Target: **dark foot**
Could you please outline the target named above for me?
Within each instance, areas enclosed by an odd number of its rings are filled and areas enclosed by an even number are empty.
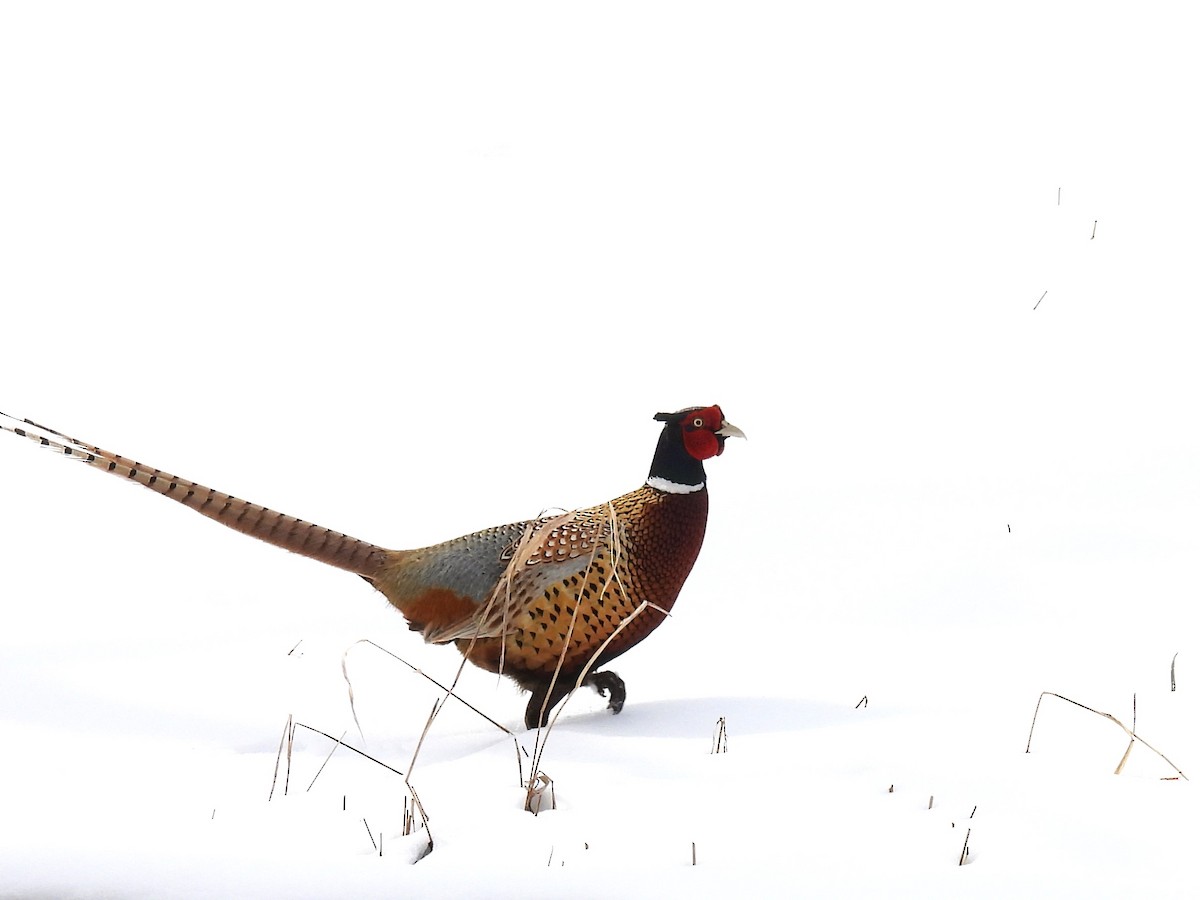
[[[526,682],[523,686],[533,691],[525,712],[525,727],[531,729],[546,726],[551,712],[566,696],[574,687],[578,675],[568,677],[560,677],[552,687],[548,684]],[[626,689],[624,681],[613,671],[592,672],[584,678],[582,684],[591,686],[601,695],[609,698],[608,708],[615,714],[622,710],[626,697]]]
[[[614,714],[620,713],[626,700],[626,689],[624,681],[614,672],[608,671],[590,673],[585,679],[583,683],[593,687],[602,697],[609,696],[608,708],[612,710]]]
[[[536,684],[530,687],[533,692],[526,709],[525,716],[525,725],[528,730],[547,726],[551,712],[566,696],[574,687],[574,678],[559,678],[554,684],[552,689],[550,684]]]

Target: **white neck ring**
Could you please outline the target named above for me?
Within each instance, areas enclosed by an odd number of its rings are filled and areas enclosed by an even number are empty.
[[[704,483],[693,485],[679,484],[658,476],[652,476],[647,479],[646,484],[655,489],[666,493],[685,494],[697,492],[704,489]]]

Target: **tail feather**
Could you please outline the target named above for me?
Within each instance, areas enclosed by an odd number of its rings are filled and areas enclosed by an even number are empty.
[[[385,561],[388,551],[378,546],[232,496],[99,448],[27,419],[19,419],[0,411],[0,429],[27,438],[63,455],[86,463],[108,473],[134,481],[184,505],[230,528],[290,551],[369,578],[373,577]]]

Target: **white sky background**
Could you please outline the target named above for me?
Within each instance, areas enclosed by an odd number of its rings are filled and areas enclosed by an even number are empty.
[[[1186,4],[474,4],[6,4],[0,15],[0,408],[227,491],[391,547],[418,546],[550,508],[587,505],[637,486],[650,463],[657,410],[715,402],[751,437],[708,466],[714,501],[708,544],[672,622],[621,667],[632,688],[660,696],[719,689],[735,671],[772,694],[936,689],[967,679],[1020,692],[1113,684],[1115,705],[1195,635],[1198,371],[1196,249],[1200,234],[1195,33]],[[83,717],[91,654],[149,641],[154,685],[131,657],[129,692],[178,696],[182,714],[165,732],[256,742],[260,710],[206,715],[248,688],[230,666],[161,669],[161,657],[189,641],[248,645],[318,632],[416,643],[367,590],[12,439],[0,441],[3,552],[0,645],[12,667],[0,715],[54,722],[57,705]],[[45,652],[62,657],[61,685],[26,684]],[[858,654],[878,634],[896,636],[882,657]],[[106,707],[105,727],[145,727]],[[501,690],[495,702],[515,719],[521,701]],[[974,664],[986,647],[999,664]]]

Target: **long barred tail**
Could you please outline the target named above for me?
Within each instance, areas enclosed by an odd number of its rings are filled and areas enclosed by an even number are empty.
[[[70,458],[80,460],[101,470],[139,483],[235,530],[296,553],[360,575],[373,577],[384,562],[388,552],[383,548],[297,518],[280,513],[122,457],[27,419],[19,419],[0,411],[0,429],[25,437]]]

